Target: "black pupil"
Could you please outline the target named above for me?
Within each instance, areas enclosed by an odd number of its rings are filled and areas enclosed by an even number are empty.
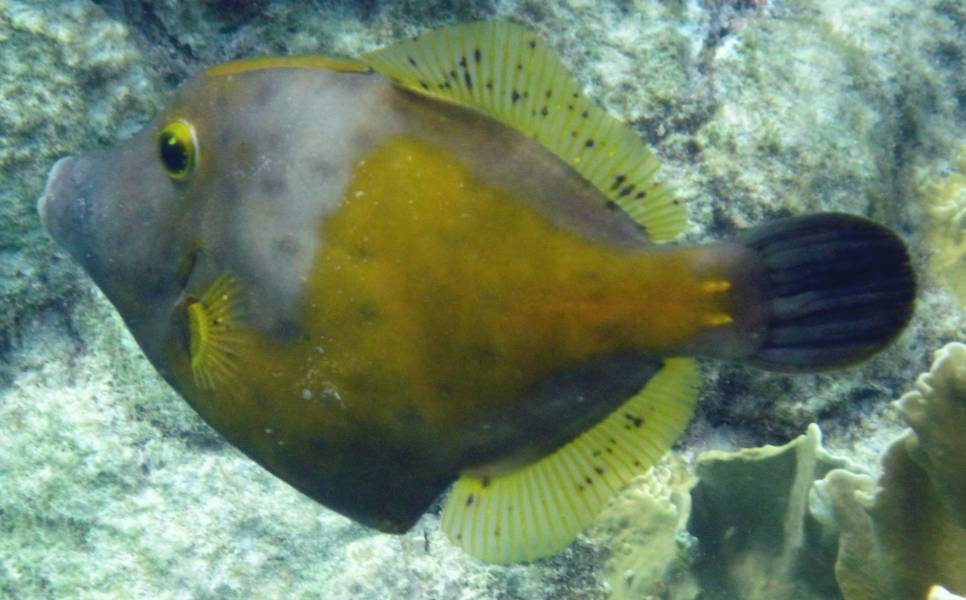
[[[161,158],[165,166],[170,172],[177,173],[182,173],[189,167],[189,160],[188,151],[185,143],[177,138],[172,133],[163,133],[160,142],[160,152]]]

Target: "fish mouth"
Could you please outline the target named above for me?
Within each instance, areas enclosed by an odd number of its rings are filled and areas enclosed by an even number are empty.
[[[41,222],[46,230],[53,235],[51,231],[50,206],[54,197],[58,195],[58,190],[63,180],[62,173],[74,159],[73,157],[63,157],[56,162],[51,169],[48,175],[44,189],[37,201],[37,209]]]
[[[76,259],[84,264],[92,249],[90,237],[92,225],[96,188],[91,179],[91,160],[85,157],[67,157],[59,159],[50,170],[44,189],[37,201],[37,209],[41,223],[50,237]]]

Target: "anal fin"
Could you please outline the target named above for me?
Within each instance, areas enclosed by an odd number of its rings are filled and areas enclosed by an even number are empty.
[[[551,555],[569,545],[594,518],[612,496],[632,479],[650,469],[677,440],[692,417],[697,394],[699,376],[696,363],[692,359],[674,358],[665,361],[664,367],[653,376],[641,391],[629,399],[609,416],[552,453],[533,463],[509,473],[491,476],[479,471],[460,477],[445,501],[442,516],[442,527],[451,540],[473,556],[486,562],[507,563],[533,560]]]

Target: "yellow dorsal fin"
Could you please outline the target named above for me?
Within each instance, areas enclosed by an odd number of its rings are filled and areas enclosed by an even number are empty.
[[[352,73],[365,73],[371,70],[366,64],[352,59],[319,55],[300,55],[298,56],[269,56],[235,60],[210,67],[206,70],[207,74],[212,76],[231,75],[264,69],[281,68],[297,68],[320,69]]]
[[[634,131],[589,100],[558,58],[533,32],[507,22],[483,22],[446,27],[365,55],[361,59],[376,71],[399,85],[418,93],[473,108],[534,138],[567,163],[644,227],[653,241],[666,241],[677,235],[687,222],[684,205],[673,198],[669,189],[654,178],[660,163]]]
[[[187,305],[187,311],[191,364],[194,381],[199,388],[207,390],[231,390],[237,379],[237,361],[244,340],[238,329],[242,310],[240,288],[237,278],[229,274],[223,274],[214,281],[200,299]]]
[[[631,479],[645,472],[657,462],[678,438],[693,415],[699,377],[696,363],[690,358],[667,359],[664,366],[643,389],[605,419],[550,455],[517,471],[493,477],[480,474],[460,477],[446,499],[441,517],[443,529],[453,541],[471,555],[487,562],[504,563],[532,560],[550,555],[566,547],[594,518],[607,501]]]

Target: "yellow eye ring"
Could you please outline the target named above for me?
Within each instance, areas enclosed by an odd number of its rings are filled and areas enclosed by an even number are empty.
[[[198,144],[194,128],[191,124],[183,120],[176,120],[170,122],[163,127],[158,137],[158,152],[163,167],[170,178],[177,181],[182,181],[186,179],[193,173],[198,161]]]

